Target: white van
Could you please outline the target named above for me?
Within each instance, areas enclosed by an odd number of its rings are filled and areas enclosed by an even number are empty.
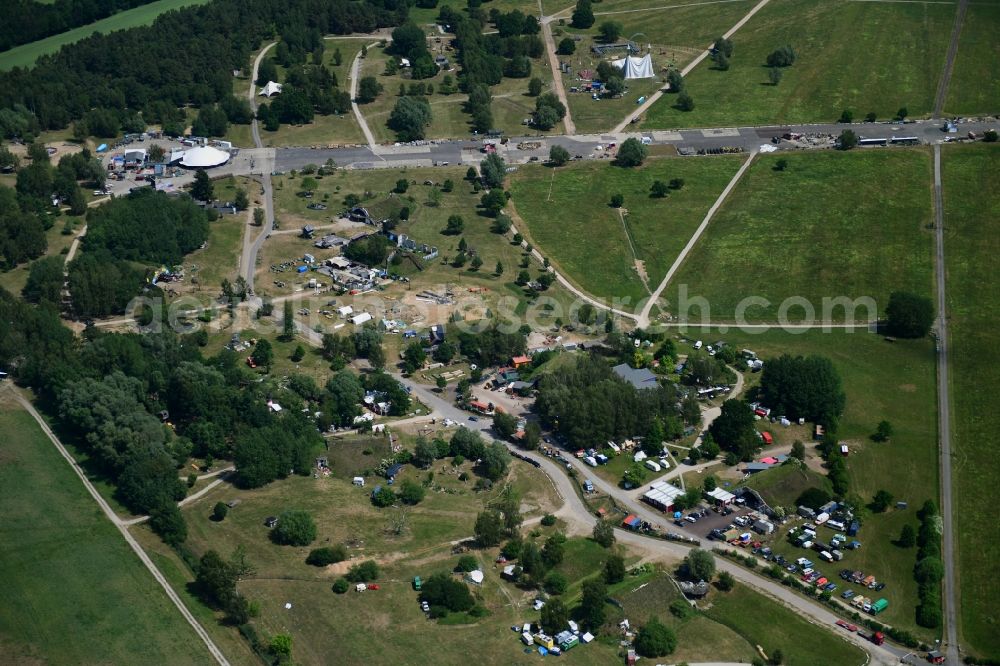
[[[703,345],[703,341],[699,340],[695,342],[694,347],[695,350],[700,350]]]

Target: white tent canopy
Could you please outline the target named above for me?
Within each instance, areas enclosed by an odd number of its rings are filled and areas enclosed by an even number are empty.
[[[650,53],[641,58],[630,56],[622,59],[613,61],[613,65],[618,68],[623,70],[625,80],[632,79],[653,78],[654,72]]]
[[[180,160],[180,165],[189,168],[209,168],[219,166],[225,164],[230,158],[230,154],[226,152],[210,146],[202,146],[185,151]]]
[[[276,94],[280,94],[282,91],[282,84],[273,81],[269,81],[261,90],[259,94],[266,97],[270,97]]]

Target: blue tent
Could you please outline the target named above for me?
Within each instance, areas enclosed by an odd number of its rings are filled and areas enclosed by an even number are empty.
[[[308,270],[308,266],[300,266],[296,269],[298,273],[304,273]]]
[[[97,147],[96,152],[100,153],[104,152],[108,149],[108,145],[106,143],[102,143]]]

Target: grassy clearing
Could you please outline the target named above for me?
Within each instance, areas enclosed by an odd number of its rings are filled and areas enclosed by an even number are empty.
[[[634,111],[638,98],[650,95],[664,85],[663,76],[667,67],[682,68],[702,52],[711,41],[734,25],[754,4],[749,0],[737,0],[729,3],[704,5],[685,3],[646,2],[647,11],[632,11],[643,8],[643,3],[629,3],[616,6],[595,5],[596,24],[590,30],[577,30],[567,26],[554,28],[553,34],[556,45],[566,35],[582,37],[573,56],[557,56],[559,60],[570,64],[573,73],[561,75],[568,94],[571,87],[579,85],[578,72],[582,70],[595,71],[601,59],[590,50],[598,40],[597,29],[605,20],[621,23],[623,39],[631,38],[645,50],[649,46],[657,76],[651,79],[630,81],[628,91],[619,99],[593,100],[588,92],[567,95],[576,130],[581,133],[607,131]],[[613,12],[602,16],[602,12]]]
[[[599,162],[575,163],[567,167],[555,169],[538,165],[523,167],[512,176],[511,192],[519,214],[527,223],[527,234],[563,274],[593,295],[606,298],[628,298],[633,304],[649,295],[636,268],[635,258],[641,261],[651,289],[655,288],[740,163],[739,157],[725,157],[717,159],[652,159],[638,169],[623,169]],[[650,198],[650,187],[654,180],[669,180],[682,177],[686,183],[683,189],[673,192],[665,199]],[[609,206],[610,196],[616,193],[624,194],[628,235],[619,211]]]
[[[879,489],[886,489],[898,500],[908,501],[910,509],[867,516],[859,536],[864,548],[845,553],[844,567],[850,566],[870,572],[888,585],[883,593],[892,603],[882,616],[890,624],[910,629],[927,638],[932,635],[915,627],[916,585],[912,578],[915,550],[902,550],[892,544],[906,521],[916,526],[916,512],[925,500],[938,498],[934,346],[930,340],[885,342],[881,337],[865,333],[829,332],[813,331],[797,334],[775,331],[764,334],[728,333],[724,335],[704,334],[712,339],[721,339],[740,348],[751,348],[766,359],[781,354],[819,354],[830,358],[839,372],[847,395],[847,404],[839,426],[839,438],[849,445],[851,452],[848,462],[850,493],[868,503]],[[879,421],[884,419],[893,424],[895,434],[888,443],[874,443],[869,438]]]
[[[679,289],[686,285],[691,295],[707,298],[713,321],[733,320],[741,300],[752,295],[770,300],[769,305],[754,304],[746,310],[746,321],[777,321],[782,300],[791,297],[806,298],[820,317],[823,297],[870,297],[883,307],[892,291],[903,289],[929,295],[931,288],[932,236],[925,226],[931,222],[930,159],[925,149],[908,150],[837,152],[781,155],[789,164],[787,171],[777,172],[773,168],[779,158],[772,155],[759,156],[709,226],[666,292],[672,308],[678,307]],[[686,312],[682,304],[679,313],[695,320],[703,314],[697,306]],[[803,308],[797,304],[786,314],[790,320],[803,318]],[[831,321],[843,321],[845,315],[841,307],[831,314]],[[860,308],[855,316],[866,321],[867,312]]]
[[[1000,655],[1000,619],[992,602],[1000,591],[997,580],[975,573],[989,570],[1000,557],[1000,547],[990,535],[995,522],[988,501],[994,484],[994,448],[991,443],[1000,424],[991,388],[1000,378],[1000,359],[996,347],[996,328],[1000,318],[996,272],[1000,240],[1000,195],[989,184],[1000,165],[1000,154],[995,145],[947,147],[943,156],[948,305],[951,325],[951,373],[956,507],[953,516],[958,543],[962,646],[977,655],[997,659]]]
[[[344,115],[316,115],[312,123],[305,125],[281,125],[277,131],[271,132],[260,128],[261,139],[264,145],[270,147],[297,146],[314,146],[333,147],[365,143],[359,124],[349,109]],[[339,88],[345,91],[350,91],[349,73],[354,57],[366,42],[362,40],[340,39],[324,39],[323,65],[334,74]],[[234,143],[246,141],[246,145],[253,145],[249,126],[231,126]],[[249,79],[244,79],[238,96],[242,97],[250,83]],[[285,68],[278,66],[278,80],[283,83],[285,77]],[[334,55],[338,49],[341,53],[341,63],[335,64]],[[274,56],[273,48],[269,53],[269,58]],[[259,98],[259,102],[265,102],[265,98]]]
[[[61,215],[54,220],[53,226],[46,233],[47,249],[43,257],[57,255],[67,251],[73,240],[85,222],[85,217],[73,217],[66,215]],[[32,262],[27,262],[7,271],[0,272],[0,286],[18,296],[27,281]],[[67,220],[73,224],[74,233],[66,236],[62,232]]]
[[[185,280],[173,288],[179,293],[194,296],[207,305],[221,293],[222,279],[236,280],[242,248],[244,230],[252,213],[252,206],[247,212],[221,216],[211,223],[205,248],[197,250],[184,258]],[[232,201],[237,189],[244,188],[251,197],[251,204],[260,186],[242,178],[238,179],[230,177],[214,183],[214,190],[218,199]]]
[[[409,72],[401,67],[395,75],[385,76],[385,64],[392,57],[382,48],[371,48],[362,63],[360,76],[375,76],[385,89],[373,102],[359,106],[377,141],[381,143],[396,142],[396,134],[385,125],[396,102],[401,84],[408,88],[411,83],[431,84],[435,92],[429,98],[432,111],[432,122],[425,133],[428,138],[463,138],[471,135],[470,117],[462,108],[468,96],[462,93],[443,95],[439,92],[441,83],[446,75],[452,78],[453,83],[457,84],[458,68],[448,71],[442,71],[432,78],[416,81],[403,76]],[[520,79],[504,78],[501,83],[491,88],[493,103],[491,107],[495,127],[503,129],[509,134],[515,133],[526,134],[528,129],[520,123],[534,111],[535,99],[527,95],[528,81],[535,76],[543,81],[543,93],[552,89],[551,71],[544,57],[532,60],[531,77]],[[445,55],[455,68],[456,52],[446,49],[447,37],[438,35],[428,44],[433,56]],[[562,127],[561,122],[549,133],[559,133]]]
[[[976,2],[969,5],[960,38],[959,47],[945,105],[945,114],[962,114],[966,115],[996,113],[1000,108],[1000,74],[991,64],[1000,60],[1000,44],[995,37],[996,26],[1000,24],[1000,4],[994,3]]]
[[[867,655],[859,648],[827,630],[817,627],[785,607],[740,585],[731,592],[715,596],[713,606],[705,613],[708,617],[729,627],[754,645],[761,645],[767,654],[779,647],[784,655],[784,663],[792,666],[825,663],[849,665],[867,663]],[[753,608],[754,612],[747,612],[747,608]]]
[[[800,494],[807,489],[814,487],[822,488],[830,492],[830,485],[826,477],[808,468],[790,464],[760,472],[750,477],[744,485],[758,491],[770,505],[775,506],[794,507]]]
[[[421,271],[408,262],[396,267],[411,282],[392,284],[379,294],[398,317],[411,322],[422,316],[426,324],[434,323],[427,318],[443,321],[456,309],[471,319],[479,319],[488,307],[497,317],[509,312],[518,317],[526,317],[539,328],[546,327],[558,317],[564,316],[572,302],[568,293],[556,284],[544,293],[544,297],[535,298],[514,284],[525,253],[506,238],[491,231],[492,220],[481,215],[477,207],[480,197],[464,179],[465,169],[461,167],[360,171],[338,171],[336,175],[320,179],[313,201],[325,200],[330,208],[321,212],[306,210],[307,201],[296,196],[298,182],[287,176],[276,181],[276,207],[284,229],[297,228],[300,223],[329,224],[348,193],[372,193],[362,205],[387,209],[399,205],[409,206],[412,215],[396,229],[418,241],[439,248],[440,258],[424,263]],[[289,235],[276,235],[264,244],[258,276],[258,292],[273,295],[293,292],[295,279],[291,273],[270,274],[270,263],[301,257],[303,252],[314,252],[317,258],[329,256],[312,248],[312,243]],[[448,287],[455,293],[456,304],[437,308],[415,301],[415,295],[426,288],[442,293]],[[455,257],[461,239],[484,260],[478,272],[468,262],[460,269],[447,263]],[[462,216],[465,226],[461,236],[443,235],[447,220],[453,213]],[[442,193],[439,205],[433,205],[430,194],[448,179],[453,181],[454,192]],[[411,182],[405,195],[390,194],[400,178]],[[532,259],[528,271],[535,277],[541,267]],[[363,301],[347,296],[338,298],[338,302],[357,304]],[[337,232],[348,237],[368,228],[355,224],[353,233]],[[283,290],[273,285],[275,279],[288,282]],[[504,268],[499,277],[494,272],[498,261]],[[545,308],[546,299],[551,299],[552,311]],[[424,185],[429,179],[437,185]]]
[[[0,70],[7,70],[17,67],[31,67],[39,57],[57,52],[62,46],[79,41],[97,32],[106,33],[150,24],[162,13],[192,5],[205,4],[209,0],[160,0],[150,4],[123,11],[96,22],[70,30],[60,34],[13,48],[0,54]]]
[[[133,663],[138,661],[168,664],[206,663],[211,660],[201,643],[81,485],[76,476],[27,413],[15,407],[8,397],[0,407],[0,428],[5,434],[0,452],[0,504],[5,507],[4,535],[0,542],[0,569],[3,573],[5,603],[0,606],[0,649],[7,663]]]
[[[687,87],[697,107],[687,114],[674,108],[675,96],[666,94],[648,113],[643,126],[653,128],[688,127],[709,127],[796,122],[836,121],[843,109],[853,109],[858,118],[871,111],[884,120],[906,105],[911,116],[918,117],[930,113],[953,22],[956,5],[920,3],[819,2],[815,0],[773,0],[733,36],[735,49],[728,71],[717,71],[708,59],[688,76]],[[779,86],[769,85],[765,58],[772,50],[789,43],[797,53],[796,63],[786,70]]]
[[[310,664],[328,663],[332,654],[345,663],[404,663],[414,654],[435,654],[435,663],[460,663],[471,650],[481,650],[487,664],[520,664],[521,646],[509,626],[538,618],[530,609],[531,595],[500,581],[499,570],[491,566],[496,550],[471,553],[479,559],[487,578],[483,587],[474,590],[479,601],[491,611],[488,617],[468,625],[433,624],[421,613],[410,582],[415,574],[427,578],[432,572],[449,570],[457,563],[449,542],[471,536],[473,519],[487,498],[472,491],[473,481],[461,482],[445,461],[434,464],[435,483],[441,490],[429,492],[425,501],[409,510],[409,531],[404,537],[393,537],[385,531],[388,511],[372,508],[367,497],[376,480],[370,478],[368,488],[355,488],[336,471],[332,478],[292,478],[259,490],[239,491],[223,486],[186,511],[191,530],[190,546],[197,554],[214,547],[226,555],[238,542],[245,545],[258,573],[240,584],[241,591],[261,605],[261,618],[254,623],[263,638],[285,631],[293,636],[296,662]],[[349,564],[320,569],[303,564],[308,548],[286,548],[270,543],[262,519],[292,506],[309,509],[319,524],[319,537],[312,547],[341,542],[348,543],[352,558],[375,558],[382,564],[381,591],[334,595],[330,584]],[[528,517],[552,510],[555,498],[541,472],[516,462],[509,478],[522,494]],[[222,523],[213,523],[207,515],[215,501],[236,497],[243,500]],[[580,651],[583,664],[607,663],[610,653],[602,646]],[[378,641],[357,631],[358,625],[382,631]],[[422,480],[427,472],[407,468],[403,476]],[[330,461],[336,466],[348,460],[338,452],[332,452]],[[468,462],[460,470],[469,471]],[[449,650],[438,650],[445,643]]]

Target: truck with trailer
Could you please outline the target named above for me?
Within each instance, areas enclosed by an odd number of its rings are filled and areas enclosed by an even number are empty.
[[[871,632],[866,630],[859,630],[858,635],[876,645],[882,645],[885,641],[885,636],[882,632],[878,631]]]

